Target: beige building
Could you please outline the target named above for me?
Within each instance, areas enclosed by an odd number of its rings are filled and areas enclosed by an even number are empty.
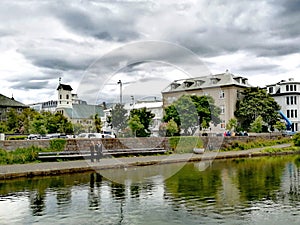
[[[173,81],[166,89],[162,91],[163,99],[163,106],[164,108],[170,105],[182,95],[207,95],[211,96],[214,100],[216,106],[220,107],[221,111],[220,118],[222,122],[216,126],[211,126],[211,130],[214,132],[220,132],[225,130],[225,126],[229,119],[234,118],[234,112],[236,108],[236,104],[237,100],[241,97],[240,93],[247,87],[251,87],[248,83],[248,79],[244,77],[240,76],[236,76],[226,71],[225,73],[200,77],[178,80]]]

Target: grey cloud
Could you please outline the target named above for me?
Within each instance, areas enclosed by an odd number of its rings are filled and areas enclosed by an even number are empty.
[[[54,7],[54,13],[59,20],[67,27],[74,32],[86,36],[91,36],[101,40],[122,42],[132,40],[138,39],[140,36],[139,32],[135,30],[134,24],[135,20],[134,15],[130,14],[130,9],[127,13],[120,15],[113,12],[106,7],[102,7],[88,8],[91,10],[87,10],[79,6],[73,7],[69,7],[64,8],[60,7]]]
[[[10,87],[13,88],[22,90],[39,89],[49,88],[48,81],[29,82],[27,81],[20,81]]]

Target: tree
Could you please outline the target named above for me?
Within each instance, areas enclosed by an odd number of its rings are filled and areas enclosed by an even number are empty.
[[[274,128],[278,130],[280,132],[286,129],[286,127],[285,123],[281,122],[282,121],[277,121],[275,125],[274,124]]]
[[[258,116],[250,125],[251,131],[255,132],[256,133],[260,133],[262,131],[263,125],[263,120],[262,116]]]
[[[101,118],[98,117],[98,114],[95,114],[94,118],[94,122],[97,133],[100,133],[102,129],[102,123]]]
[[[166,124],[166,136],[175,136],[173,135],[178,134],[179,130],[179,129],[176,122],[172,119]]]
[[[137,137],[137,131],[139,130],[143,130],[145,128],[143,124],[141,122],[139,117],[137,116],[139,115],[134,115],[129,119],[128,124],[131,130],[135,137]]]
[[[19,122],[18,119],[18,115],[15,109],[11,108],[7,114],[7,123],[6,123],[8,131],[14,133],[19,131],[19,125],[18,127]]]
[[[141,137],[149,137],[151,133],[150,129],[149,129],[151,122],[152,124],[152,119],[156,116],[150,111],[149,111],[144,107],[145,108],[138,109],[134,109],[130,111],[130,119],[131,119],[136,116],[138,117],[140,122],[143,126],[136,130],[136,136]]]
[[[20,133],[27,134],[29,133],[30,125],[30,124],[33,119],[38,113],[38,112],[33,109],[29,108],[25,108],[22,112],[18,117],[20,129]]]
[[[117,103],[111,111],[111,115],[112,116],[108,117],[108,121],[107,121],[110,127],[115,128],[117,131],[125,129],[127,126],[127,122],[128,118],[127,115],[127,111],[128,110],[124,109],[124,105]]]
[[[176,101],[165,109],[165,114],[162,121],[169,122],[172,118],[176,123],[180,131],[179,132],[183,131],[184,135],[192,135],[196,131],[197,127],[204,128],[208,128],[211,122],[216,125],[221,122],[219,116],[221,111],[219,107],[215,106],[213,98],[209,96],[184,95]]]
[[[280,118],[278,112],[280,109],[280,107],[276,101],[264,90],[257,87],[246,88],[242,93],[244,97],[242,100],[237,101],[235,115],[244,130],[249,130],[251,123],[259,116],[261,116],[264,122],[272,128]]]
[[[237,120],[236,118],[231,118],[226,125],[226,129],[229,130],[235,131],[238,125]]]

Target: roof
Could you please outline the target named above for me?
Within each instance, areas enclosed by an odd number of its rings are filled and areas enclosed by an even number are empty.
[[[102,108],[98,106],[94,105],[77,104],[73,105],[73,108],[66,108],[64,109],[69,118],[74,119],[88,119],[96,114],[98,114],[99,117],[104,116],[104,113]]]
[[[63,84],[59,84],[59,87],[58,85],[57,90],[63,89],[64,90],[72,91],[73,90],[71,86],[69,85]]]
[[[200,77],[177,80],[176,80],[169,84],[168,87],[163,90],[162,93],[171,92],[190,90],[197,89],[202,89],[216,87],[228,86],[233,85],[243,87],[251,87],[248,82],[248,79],[244,77],[240,76],[236,76],[230,73],[226,72],[226,73],[211,75]]]
[[[14,107],[25,108],[29,107],[24,104],[15,100],[12,98],[7,97],[1,94],[0,95],[0,107]]]

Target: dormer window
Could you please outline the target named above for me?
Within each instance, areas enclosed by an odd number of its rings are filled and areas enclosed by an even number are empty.
[[[202,80],[196,80],[196,85],[199,86],[200,86],[206,82]]]
[[[181,85],[179,84],[174,82],[174,83],[171,84],[171,89],[175,89],[179,86]]]
[[[211,83],[213,84],[217,84],[220,80],[221,79],[215,78],[211,78]]]
[[[184,87],[188,88],[192,86],[194,83],[194,81],[186,81],[183,83]]]

